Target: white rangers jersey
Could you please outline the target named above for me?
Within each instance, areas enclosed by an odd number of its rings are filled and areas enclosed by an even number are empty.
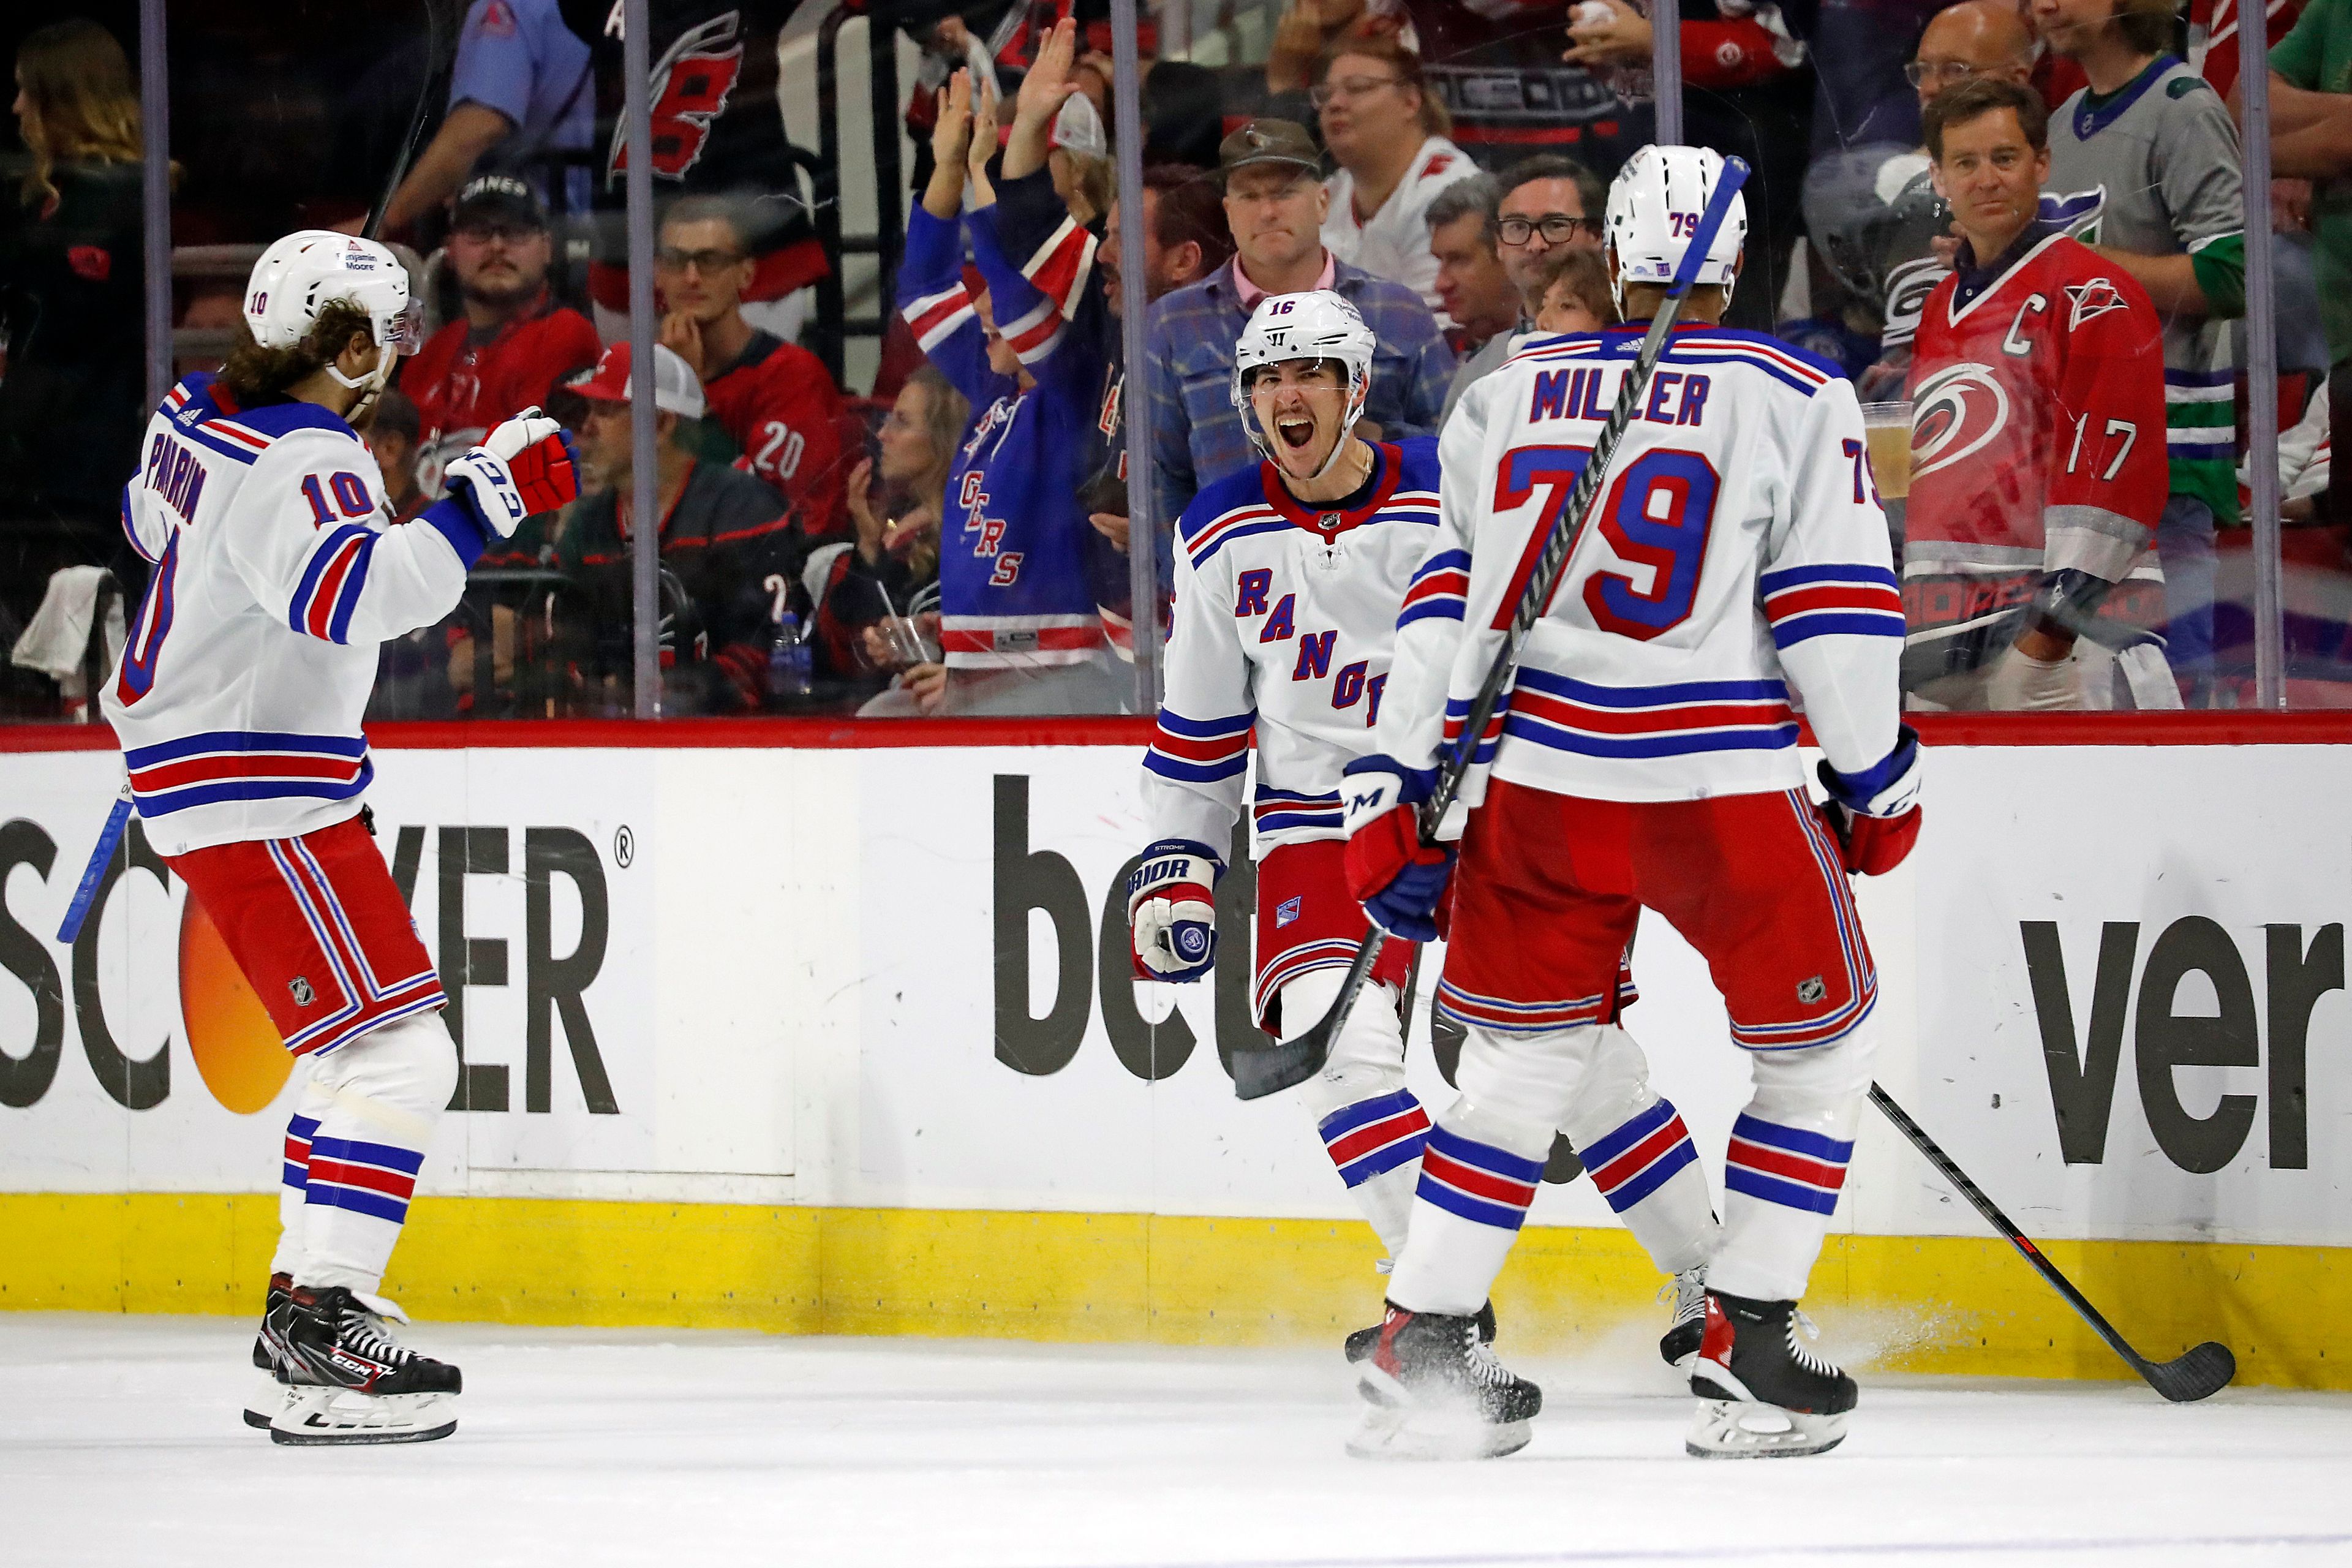
[[[1141,795],[1153,838],[1190,839],[1223,858],[1244,798],[1251,736],[1257,738],[1253,859],[1280,844],[1344,837],[1339,786],[1345,764],[1373,751],[1401,601],[1438,521],[1437,442],[1425,437],[1376,447],[1376,468],[1355,506],[1316,510],[1294,500],[1268,463],[1214,480],[1189,504],[1177,527],[1174,611],[1158,733],[1145,759]]]
[[[378,466],[352,426],[325,408],[296,401],[239,410],[205,374],[178,383],[147,426],[140,469],[124,488],[121,521],[132,544],[155,568],[103,707],[123,750],[139,815],[156,850],[168,856],[232,841],[300,836],[355,816],[373,771],[361,725],[383,639],[436,622],[455,605],[487,540],[462,500],[445,500],[407,524],[391,526]]]
[[[1707,326],[1677,330],[1615,452],[1598,509],[1473,760],[1513,783],[1576,796],[1641,803],[1789,790],[1805,783],[1796,747],[1801,710],[1832,767],[1857,773],[1884,760],[1895,744],[1904,615],[1853,389],[1830,364],[1762,334]],[[1412,770],[1433,770],[1465,722],[1550,525],[1561,510],[1640,346],[1639,330],[1535,339],[1466,393],[1442,437],[1443,504],[1438,533],[1408,593],[1377,748]],[[1480,766],[1463,795],[1474,805],[1484,795]]]
[[[1476,163],[1446,138],[1431,135],[1418,149],[1404,178],[1377,212],[1360,223],[1355,214],[1353,176],[1343,168],[1325,183],[1330,204],[1320,235],[1327,248],[1341,260],[1381,278],[1402,283],[1416,290],[1443,327],[1453,324],[1444,310],[1435,289],[1438,263],[1431,248],[1426,213],[1444,188],[1478,174]]]

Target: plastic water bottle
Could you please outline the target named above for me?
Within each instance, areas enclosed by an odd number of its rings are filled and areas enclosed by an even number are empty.
[[[805,699],[813,693],[813,651],[805,643],[797,615],[787,610],[775,622],[775,636],[768,659],[767,685],[771,698],[779,700]]]

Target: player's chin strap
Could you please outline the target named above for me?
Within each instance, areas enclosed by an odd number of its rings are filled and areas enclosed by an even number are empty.
[[[391,370],[397,357],[397,350],[390,344],[378,343],[376,365],[364,375],[355,378],[345,375],[334,361],[330,360],[323,367],[332,379],[346,389],[359,392],[361,395],[346,416],[346,422],[357,422],[374,403],[388,382]]]

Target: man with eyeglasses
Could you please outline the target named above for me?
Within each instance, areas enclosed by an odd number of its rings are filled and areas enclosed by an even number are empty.
[[[1321,80],[1311,92],[1327,149],[1339,168],[1325,184],[1329,206],[1320,232],[1325,247],[1344,261],[1415,289],[1444,328],[1455,326],[1436,288],[1438,263],[1429,245],[1426,214],[1440,192],[1477,172],[1470,158],[1448,138],[1452,123],[1444,105],[1422,84],[1419,58],[1387,37],[1349,41],[1328,54]]]
[[[740,449],[735,465],[788,498],[805,534],[814,539],[844,532],[849,525],[843,499],[842,399],[824,365],[813,353],[747,321],[740,304],[756,271],[740,214],[730,197],[688,197],[664,215],[656,257],[656,279],[664,312],[659,337],[702,381],[709,415]]]
[[[464,315],[436,332],[402,371],[400,387],[418,407],[423,433],[417,465],[418,480],[429,497],[441,494],[443,467],[504,419],[547,402],[551,391],[574,373],[595,364],[602,347],[593,326],[580,313],[556,302],[548,285],[553,252],[545,215],[530,185],[513,175],[485,175],[466,185],[456,205],[446,249],[463,298]]]
[[[1864,401],[1901,398],[1923,304],[1952,268],[1935,242],[1951,237],[1952,212],[1933,189],[1927,150],[1898,151],[1882,143],[1823,156],[1808,171],[1803,201],[1810,240],[1846,288],[1871,307],[1882,321],[1879,359],[1856,380]],[[1922,118],[1939,93],[1975,79],[2030,83],[2035,43],[2018,8],[2005,0],[1961,0],[1931,18],[1904,71],[1916,92]]]
[[[1533,330],[1547,277],[1545,258],[1559,247],[1601,249],[1602,231],[1599,216],[1606,195],[1596,173],[1573,158],[1548,153],[1528,157],[1506,171],[1497,181],[1503,191],[1496,216],[1497,255],[1521,301],[1517,328],[1496,333],[1456,372],[1444,404],[1443,423],[1469,385],[1504,363],[1517,337]]]

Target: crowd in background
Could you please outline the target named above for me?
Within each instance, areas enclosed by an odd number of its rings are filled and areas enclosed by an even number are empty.
[[[1624,0],[1184,0],[1192,58],[1160,58],[1166,12],[1144,25],[1142,258],[1122,254],[1106,8],[1017,0],[873,7],[921,50],[907,98],[906,235],[872,334],[846,353],[817,333],[816,285],[848,270],[813,211],[812,157],[787,136],[779,47],[809,23],[798,0],[693,1],[654,10],[658,638],[666,712],[1079,713],[1131,707],[1134,623],[1124,410],[1150,406],[1149,497],[1164,584],[1175,519],[1197,489],[1256,458],[1231,398],[1233,342],[1260,296],[1326,287],[1349,297],[1379,337],[1365,435],[1433,435],[1464,388],[1529,334],[1615,325],[1601,240],[1607,182],[1654,128],[1646,8]],[[1748,254],[1727,321],[1836,365],[1872,403],[1966,422],[1937,368],[1915,364],[1923,307],[1958,268],[1957,301],[1999,265],[1967,249],[1922,122],[1937,98],[1980,80],[2020,83],[2049,111],[2028,244],[2071,233],[2126,280],[2165,384],[2163,498],[2112,614],[2161,646],[2179,702],[2206,707],[2250,699],[2252,568],[2242,497],[2245,214],[2235,125],[2238,14],[2220,0],[1680,0],[1685,137],[1750,161]],[[442,466],[504,416],[540,404],[576,433],[583,497],[484,560],[457,614],[385,649],[376,717],[625,714],[633,696],[632,458],[620,45],[598,8],[544,0],[473,0],[417,151],[382,218],[436,326],[368,430],[394,511],[410,516],[437,496]],[[102,644],[104,604],[52,602],[60,570],[99,568],[134,599],[144,579],[115,521],[144,407],[140,120],[125,16],[100,13],[15,31],[18,150],[0,172],[0,643],[16,650],[0,700],[11,717],[53,717],[87,699],[91,655],[55,635],[61,623]],[[2352,332],[2352,0],[2282,0],[2266,12],[2271,45],[2274,229],[2290,673],[2300,702],[2352,696],[2352,511],[2331,489],[2328,384]],[[312,100],[289,87],[236,108],[198,21],[174,47],[174,242],[255,247],[291,226],[361,228],[426,61],[375,18],[351,42],[380,58]],[[1880,479],[1916,630],[2014,615],[2006,587],[1905,535],[1906,501],[1937,484],[1943,427],[1920,425],[1916,471]],[[181,373],[201,373],[236,340],[241,273],[227,268],[175,279]],[[1145,359],[1124,353],[1122,276],[1143,274]],[[2082,701],[2169,706],[2100,677]],[[2019,476],[2020,505],[2041,509],[2048,474]],[[217,30],[254,41],[235,6]]]

